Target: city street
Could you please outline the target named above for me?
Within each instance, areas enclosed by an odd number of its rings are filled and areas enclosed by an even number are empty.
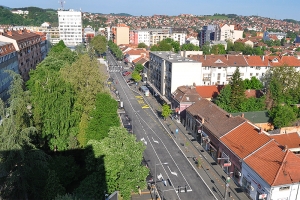
[[[171,134],[155,115],[156,110],[154,110],[146,103],[141,95],[133,90],[127,85],[126,81],[129,77],[124,78],[120,72],[122,72],[121,67],[117,67],[123,64],[123,68],[125,67],[123,63],[116,62],[111,54],[107,52],[107,58],[108,62],[111,67],[109,69],[110,75],[114,80],[114,84],[120,96],[120,101],[122,101],[127,115],[130,117],[133,131],[137,138],[145,144],[146,148],[144,155],[145,159],[153,177],[153,181],[156,183],[161,199],[168,199],[172,200],[179,199],[216,199],[211,190],[207,186],[195,168],[191,165],[189,160],[187,159],[182,150],[174,140]]]

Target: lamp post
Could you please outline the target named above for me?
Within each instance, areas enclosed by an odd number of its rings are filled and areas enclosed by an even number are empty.
[[[234,173],[232,172],[228,173],[228,167],[231,166],[231,161],[230,163],[229,158],[216,158],[219,160],[228,160],[228,163],[226,163],[222,166],[227,167],[227,174],[226,172],[227,176],[226,180],[225,189],[224,200],[226,200],[227,194],[228,189],[230,180],[231,178],[230,179],[230,174]],[[226,166],[224,165],[227,164]]]
[[[167,162],[163,163],[156,163],[155,161],[155,188],[156,186],[156,175],[157,177],[156,170],[156,166],[159,165],[167,165],[168,163]]]

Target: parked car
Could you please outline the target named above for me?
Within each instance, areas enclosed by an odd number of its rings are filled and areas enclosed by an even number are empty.
[[[122,73],[124,75],[122,76],[127,76],[131,74],[131,72],[127,71],[126,71]]]

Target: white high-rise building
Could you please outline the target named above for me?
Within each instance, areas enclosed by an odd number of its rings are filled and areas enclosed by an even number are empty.
[[[58,10],[59,31],[60,36],[60,40],[64,40],[65,45],[70,46],[75,46],[82,43],[83,42],[82,29],[82,13],[79,11],[75,11],[71,9],[69,10]]]

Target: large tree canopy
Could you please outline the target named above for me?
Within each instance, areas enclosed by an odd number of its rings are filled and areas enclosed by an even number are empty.
[[[102,54],[107,51],[107,40],[105,36],[98,35],[96,36],[92,39],[90,43],[93,47],[94,49],[98,54]]]
[[[136,137],[133,135],[128,133],[126,129],[117,127],[112,127],[109,132],[107,137],[100,141],[92,140],[89,141],[87,145],[91,147],[91,150],[86,159],[87,167],[88,170],[96,171],[104,173],[102,169],[105,169],[105,174],[107,186],[107,190],[108,194],[119,190],[124,199],[130,199],[131,191],[137,191],[137,186],[140,186],[142,189],[146,187],[145,180],[150,170],[141,164],[143,156],[143,152],[145,148],[142,142],[136,142]],[[92,190],[88,188],[95,188],[95,186],[86,187],[87,194],[89,190]],[[99,191],[103,192],[106,188],[99,188]],[[94,183],[92,180],[90,183]]]

